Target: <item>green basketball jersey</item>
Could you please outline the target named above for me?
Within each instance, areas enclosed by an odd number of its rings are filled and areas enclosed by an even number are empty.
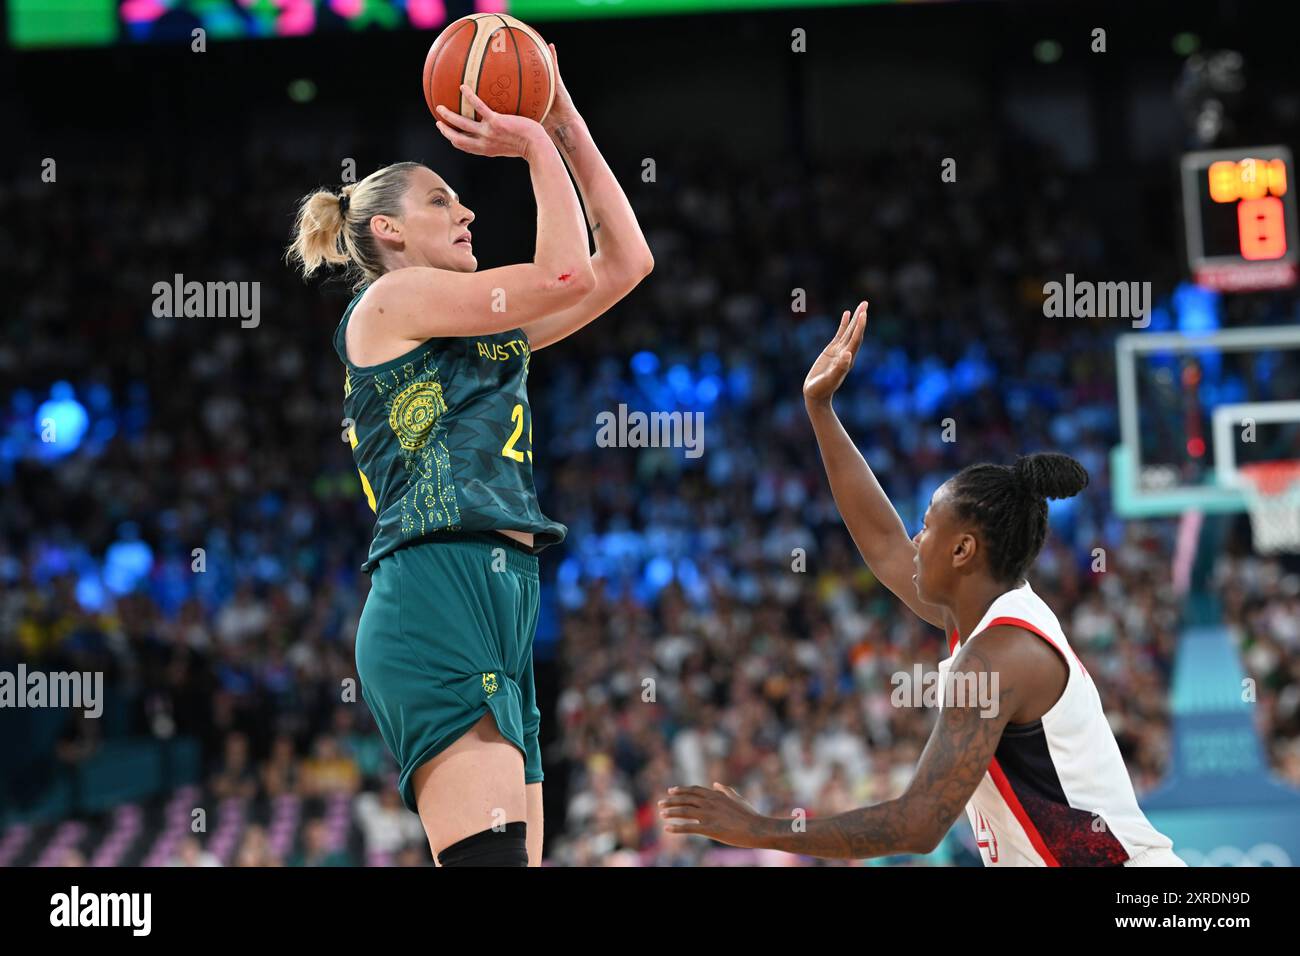
[[[378,366],[358,367],[347,358],[345,340],[347,322],[364,289],[349,304],[334,335],[334,345],[345,366],[344,422],[367,500],[377,516],[376,529],[363,570],[370,571],[381,558],[400,547],[444,530],[484,531],[498,529],[525,531],[534,534],[534,552],[564,540],[567,527],[546,517],[539,508],[534,484],[531,417],[526,388],[530,346],[522,328],[493,335],[428,339],[404,355]]]

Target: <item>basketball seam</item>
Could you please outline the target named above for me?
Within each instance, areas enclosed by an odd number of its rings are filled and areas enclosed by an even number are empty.
[[[438,50],[433,61],[429,66],[428,73],[428,82],[425,90],[426,102],[432,112],[435,106],[433,89],[434,79],[437,72],[436,67],[438,60],[447,47],[455,37],[455,33],[447,36],[447,42],[442,45]],[[458,89],[458,95],[463,96]],[[471,37],[471,45],[474,39]],[[471,20],[471,24],[475,23]]]
[[[514,46],[514,50],[516,58],[517,78],[517,87],[516,104],[514,112],[519,115],[522,105],[523,84],[522,73],[522,59],[517,38],[514,29],[506,22],[504,18],[499,17],[504,25],[509,29],[509,36]]]
[[[536,46],[542,61],[547,67],[548,93],[542,112],[542,120],[548,115],[553,101],[555,91],[554,74],[554,67],[550,60],[549,50],[538,34],[525,24],[521,22],[519,26],[520,32],[529,38]]]
[[[507,29],[514,45],[514,51],[516,55],[516,65],[518,74],[517,83],[517,99],[514,111],[518,116],[522,100],[522,67],[517,40],[515,40],[512,26],[499,16],[493,15],[501,22],[501,27],[493,29],[488,35],[485,44],[485,50],[491,45],[493,35],[500,29]],[[486,59],[486,53],[480,58],[479,67],[479,74],[476,80],[475,86],[477,90],[482,77],[482,73]]]
[[[475,34],[471,36],[469,45],[467,49],[467,55],[462,70],[462,83],[468,85],[469,81],[469,77],[468,73],[469,67],[470,57],[468,53],[473,50],[476,42],[479,29],[479,18],[475,17],[473,20]],[[465,94],[460,92],[461,114],[464,115],[466,104]],[[478,88],[476,78],[474,86],[476,93]],[[480,77],[482,63],[480,58]],[[477,109],[473,112],[477,113]]]
[[[479,59],[477,74],[474,85],[476,92],[480,89],[482,74],[486,60],[488,48],[492,41],[492,37],[497,30],[493,29],[486,36],[484,44],[484,53]],[[480,100],[482,96],[480,92]]]

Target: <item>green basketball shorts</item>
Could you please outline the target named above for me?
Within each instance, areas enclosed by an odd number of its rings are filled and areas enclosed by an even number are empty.
[[[532,650],[539,612],[538,558],[506,537],[490,532],[443,532],[385,556],[371,572],[371,588],[359,621],[354,654],[362,692],[383,738],[400,767],[398,786],[404,805],[418,813],[412,778],[415,770],[452,744],[490,710],[503,737],[523,752],[526,784],[543,780],[538,735],[540,716],[535,697]]]

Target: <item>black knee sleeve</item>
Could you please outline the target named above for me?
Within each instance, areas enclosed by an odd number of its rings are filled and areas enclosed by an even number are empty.
[[[526,867],[528,863],[526,840],[526,821],[506,823],[504,830],[487,829],[457,842],[438,853],[439,863],[444,867]]]

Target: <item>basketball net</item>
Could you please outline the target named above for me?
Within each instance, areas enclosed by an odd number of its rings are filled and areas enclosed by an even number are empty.
[[[1240,465],[1239,470],[1244,479],[1243,492],[1249,511],[1255,548],[1260,554],[1273,554],[1281,552],[1300,552],[1300,460],[1289,460]]]

